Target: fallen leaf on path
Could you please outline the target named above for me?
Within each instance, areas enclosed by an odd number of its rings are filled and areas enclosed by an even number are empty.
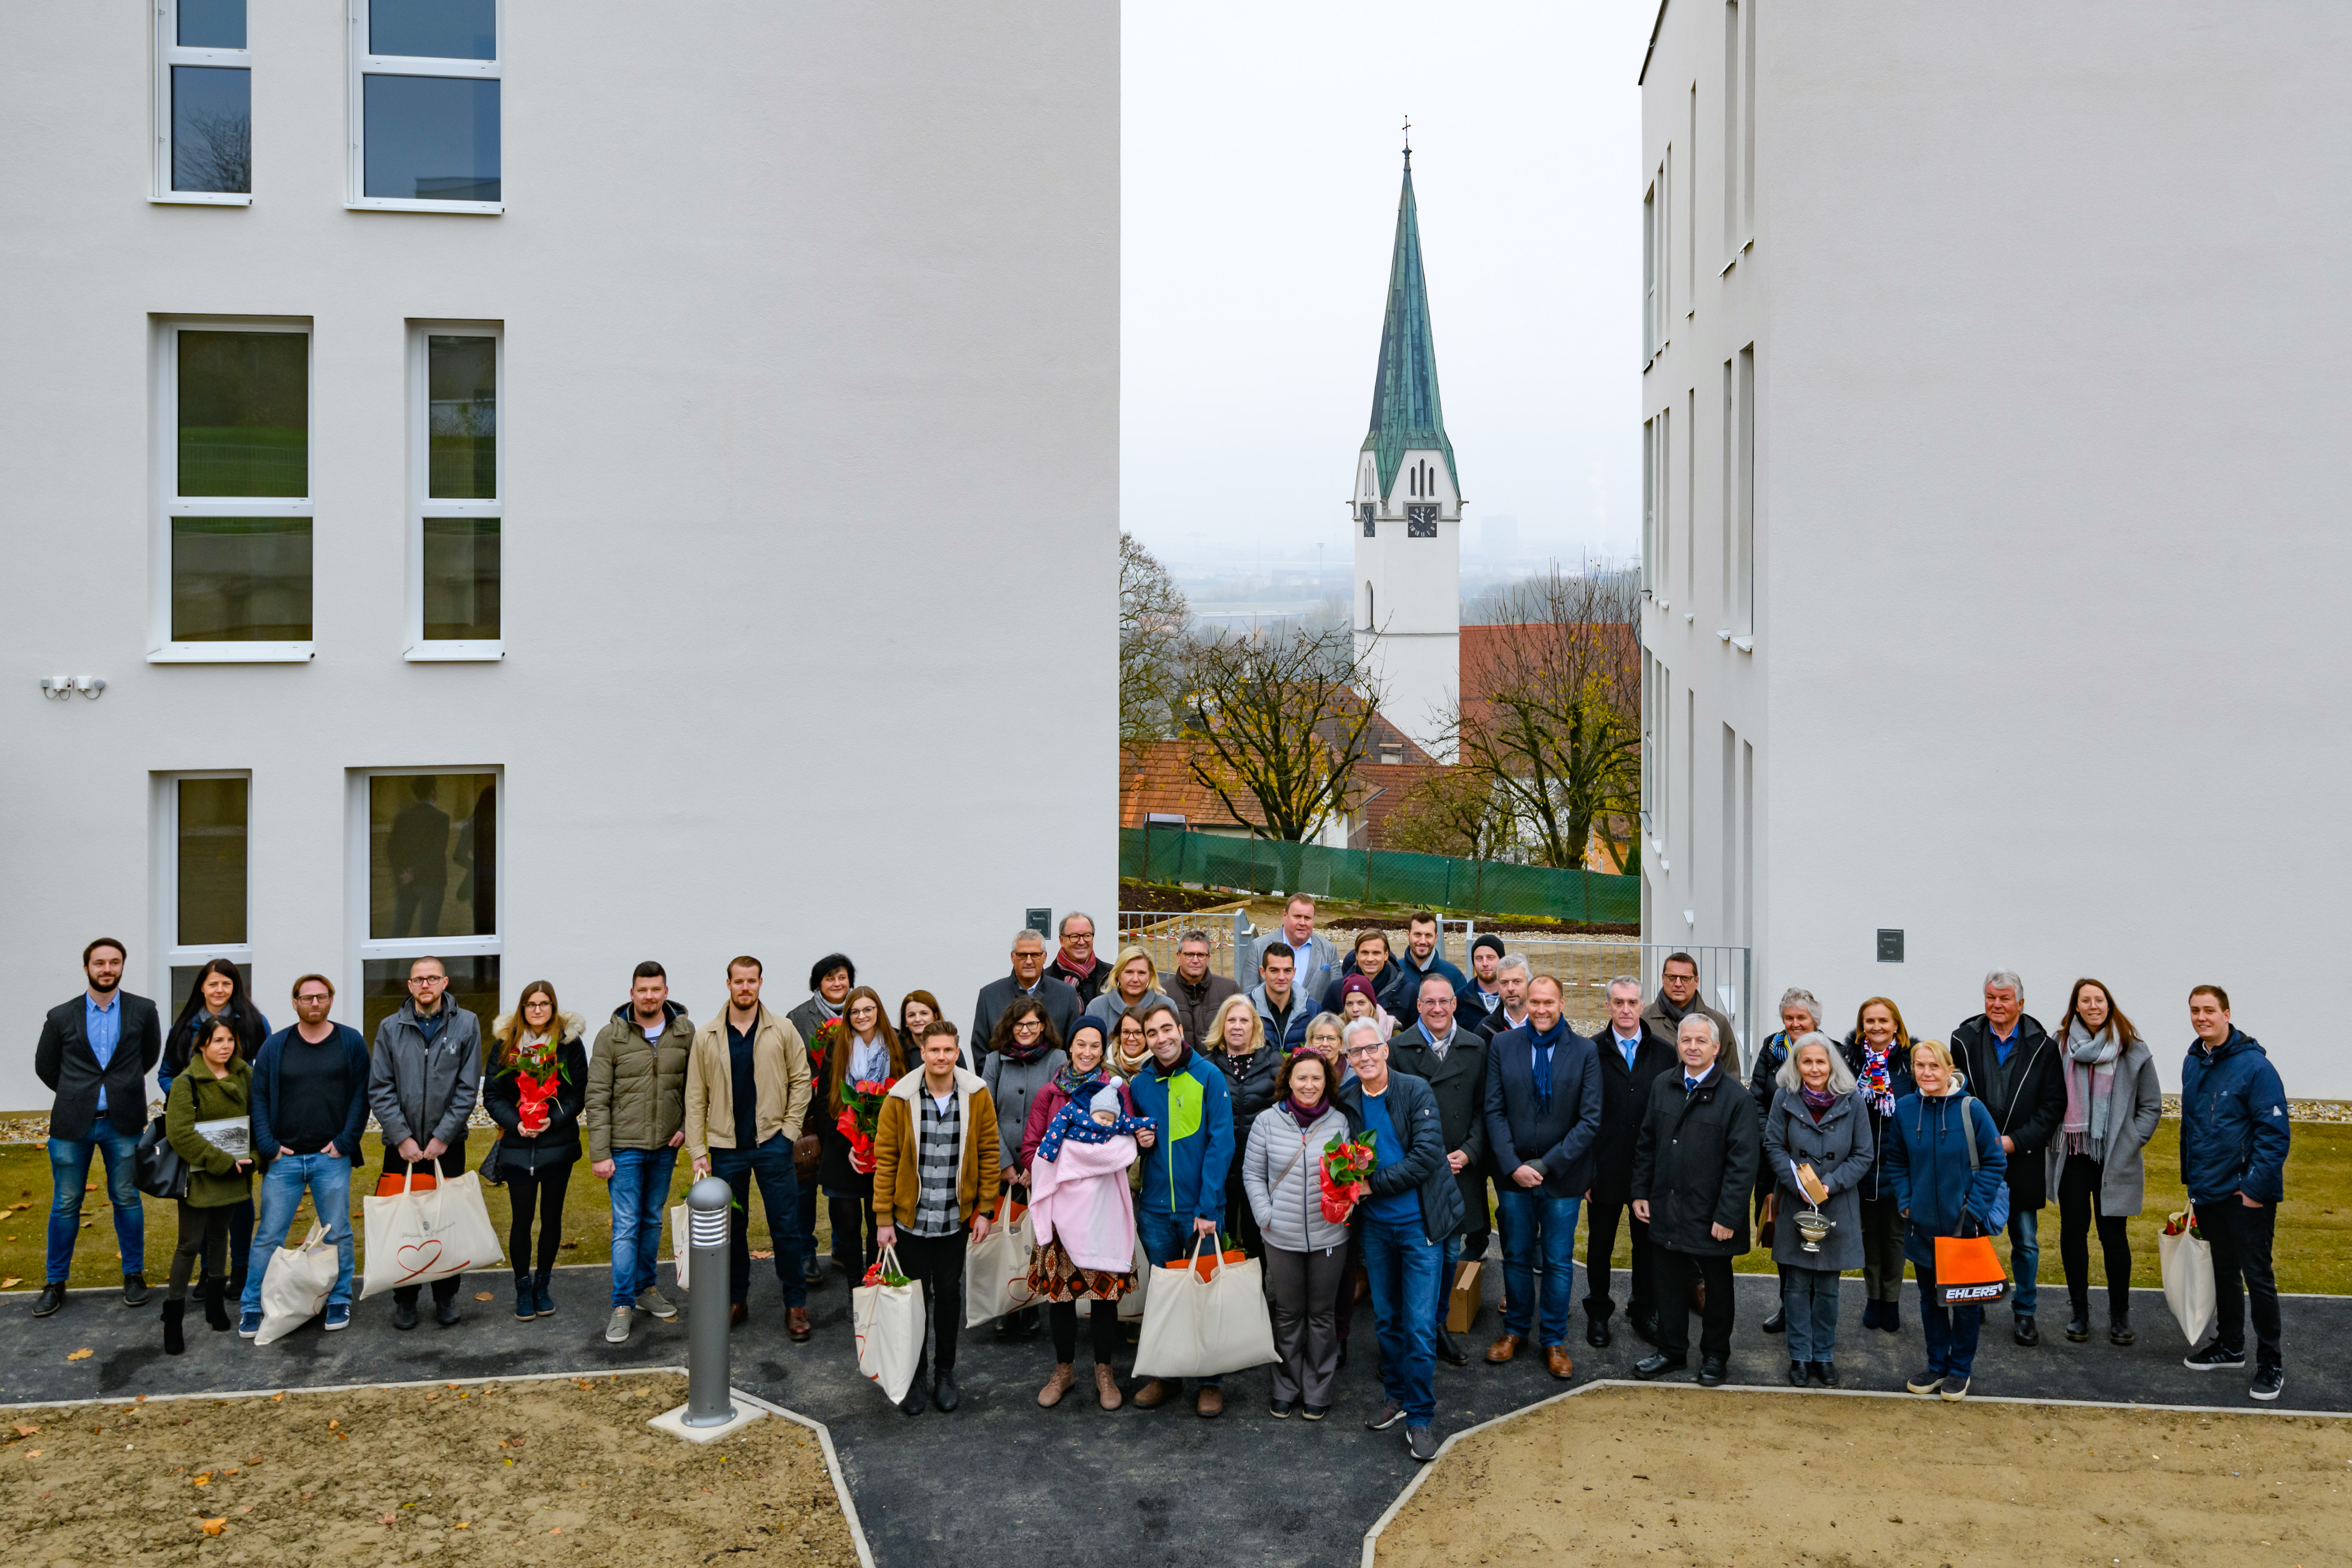
[[[340,1428],[340,1419],[331,1419],[328,1425],[330,1430],[335,1430]]]
[[[474,1299],[478,1301],[488,1301],[494,1299],[493,1293],[487,1291],[477,1292]]]
[[[45,1451],[41,1449],[29,1449],[26,1451],[27,1458],[37,1458],[42,1457]]]
[[[561,1535],[562,1532],[562,1527],[553,1527],[549,1530],[548,1533],[551,1535]]]
[[[95,1352],[90,1348],[85,1347],[68,1353],[66,1359],[69,1362],[76,1362],[92,1357]]]
[[[192,1485],[201,1488],[210,1485],[212,1478],[210,1472],[205,1472],[193,1478]]]
[[[379,1515],[379,1523],[385,1526],[394,1525],[396,1521],[396,1513],[392,1511],[385,1511]]]
[[[282,1402],[286,1395],[281,1392],[271,1396],[271,1403]]]
[[[204,1533],[209,1536],[217,1536],[223,1533],[227,1521],[226,1516],[217,1518],[200,1520],[200,1526]]]
[[[42,1429],[37,1426],[18,1424],[15,1427],[15,1431],[19,1437],[27,1437],[37,1434]]]

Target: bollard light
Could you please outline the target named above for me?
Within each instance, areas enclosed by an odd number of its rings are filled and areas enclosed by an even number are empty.
[[[709,1174],[695,1183],[687,1195],[688,1298],[687,1310],[688,1388],[687,1405],[653,1418],[649,1424],[688,1440],[707,1444],[764,1414],[759,1406],[739,1403],[730,1385],[729,1242],[733,1192],[726,1180]]]

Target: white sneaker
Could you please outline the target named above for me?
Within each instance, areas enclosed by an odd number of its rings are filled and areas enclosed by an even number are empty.
[[[649,1286],[635,1298],[635,1309],[662,1321],[668,1321],[677,1317],[677,1308],[655,1288]]]
[[[630,1333],[632,1315],[632,1309],[626,1306],[619,1306],[613,1309],[604,1337],[607,1343],[619,1344],[626,1342]]]

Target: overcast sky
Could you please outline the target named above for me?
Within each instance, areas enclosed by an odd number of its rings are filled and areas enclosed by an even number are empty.
[[[1626,556],[1639,545],[1639,67],[1654,0],[1454,0],[1446,5],[1374,0],[1127,0],[1124,8],[1122,523],[1163,554],[1184,561],[1298,552],[1345,561],[1351,461],[1366,433],[1401,176],[1401,124],[1411,114],[1415,182],[1444,405],[1465,498],[1465,548],[1477,548],[1482,517],[1516,516],[1523,540],[1573,560],[1582,550]]]

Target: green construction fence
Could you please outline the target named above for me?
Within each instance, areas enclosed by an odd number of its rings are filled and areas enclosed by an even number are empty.
[[[1221,836],[1162,827],[1120,830],[1120,876],[1150,882],[1191,883],[1262,892],[1297,892],[1370,903],[1424,905],[1486,914],[1506,914],[1602,923],[1633,923],[1640,921],[1640,878],[1576,869],[1560,869],[1391,851],[1339,849],[1307,843]]]

